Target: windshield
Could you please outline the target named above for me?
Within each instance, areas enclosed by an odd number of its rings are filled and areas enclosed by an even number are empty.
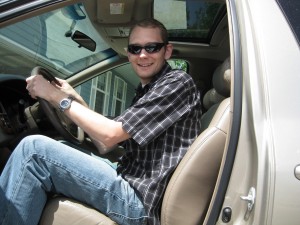
[[[12,74],[28,76],[34,66],[42,66],[52,71],[56,71],[55,74],[65,79],[71,75],[112,56],[116,54],[103,40],[95,30],[90,21],[84,9],[83,5],[81,3],[70,6],[40,15],[6,27],[0,30],[0,74]],[[86,35],[84,40],[96,44],[96,49],[93,51],[86,48],[71,39],[75,31],[79,31]]]

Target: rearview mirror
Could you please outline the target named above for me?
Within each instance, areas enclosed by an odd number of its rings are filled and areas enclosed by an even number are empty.
[[[94,52],[96,49],[96,42],[88,36],[85,34],[77,30],[71,35],[71,39],[80,45],[77,47],[83,47],[89,50]]]

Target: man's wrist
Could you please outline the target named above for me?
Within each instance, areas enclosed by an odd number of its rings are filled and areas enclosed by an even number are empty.
[[[60,101],[59,105],[59,109],[61,112],[65,112],[64,111],[69,109],[71,106],[72,102],[74,99],[74,97],[70,96],[66,97],[68,98],[64,98]]]

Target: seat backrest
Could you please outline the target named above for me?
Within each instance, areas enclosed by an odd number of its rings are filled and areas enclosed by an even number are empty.
[[[168,184],[163,200],[161,212],[161,225],[194,225],[203,223],[215,186],[219,171],[223,154],[231,117],[230,104],[230,97],[226,98],[219,103],[212,104],[206,113],[212,115],[205,130],[199,135],[177,167]]]
[[[202,132],[192,145],[176,169],[171,178],[164,196],[161,214],[161,225],[192,225],[201,224],[205,217],[216,182],[221,162],[229,126],[230,116],[230,100],[228,97],[220,104],[208,128]]]

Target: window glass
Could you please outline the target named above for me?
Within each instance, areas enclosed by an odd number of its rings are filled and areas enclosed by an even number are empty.
[[[211,37],[214,31],[216,26],[215,26],[226,13],[226,3],[219,1],[197,0],[184,0],[180,1],[176,0],[154,0],[154,17],[163,23],[166,27],[168,29],[170,40],[186,40],[198,42],[205,42],[209,43]]]
[[[101,112],[104,116],[105,114],[104,110],[105,98],[105,94],[102,92],[98,92],[100,91],[96,92],[96,96],[95,100],[94,111],[99,112]]]
[[[90,102],[90,106],[93,110],[102,114],[103,115],[107,115],[108,113],[108,107],[107,103],[109,100],[110,91],[111,79],[111,72],[109,71],[104,74],[93,79],[92,80],[93,85],[92,87],[92,91],[90,91],[94,94],[90,96],[91,101]]]
[[[95,110],[103,115],[108,117],[113,118],[121,114],[125,109],[129,107],[133,98],[135,94],[135,89],[139,83],[139,79],[133,70],[130,64],[128,63],[101,74],[94,78],[76,87],[76,89],[87,103],[91,109]]]
[[[52,11],[11,25],[0,29],[0,53],[2,53],[0,59],[0,73],[7,74],[15,74],[28,76],[33,68],[38,65],[47,68],[58,76],[65,79],[74,73],[78,72],[88,67],[115,55],[116,54],[101,37],[95,30],[86,14],[84,7],[81,3]],[[71,36],[75,31],[79,31],[87,35],[96,42],[96,49],[94,52],[82,47],[72,40]]]
[[[289,22],[290,26],[294,33],[299,45],[300,45],[300,1],[298,0],[277,0],[278,4],[280,5],[283,12]]]
[[[117,116],[121,114],[125,109],[126,98],[127,84],[124,80],[117,76],[115,77],[114,88],[113,105],[112,112],[113,110],[112,114],[113,116]]]

